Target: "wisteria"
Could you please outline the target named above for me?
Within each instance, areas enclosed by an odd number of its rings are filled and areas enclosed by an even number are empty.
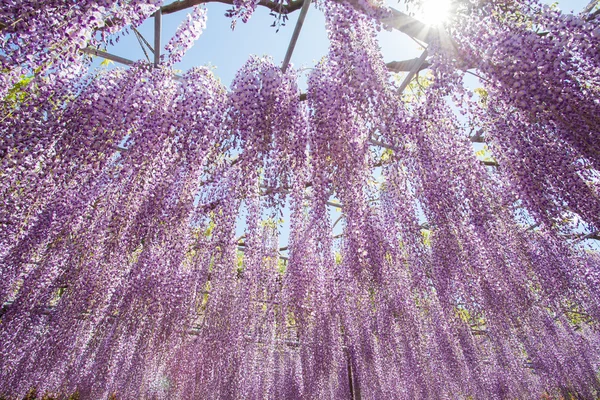
[[[181,25],[165,47],[165,49],[169,54],[169,63],[174,64],[182,60],[184,54],[190,49],[206,27],[207,14],[206,9],[199,6],[195,6],[193,11]]]
[[[231,28],[234,29],[237,23],[239,17],[244,23],[248,22],[255,10],[258,4],[257,0],[233,0],[233,8],[228,10],[225,15],[232,19]]]
[[[111,33],[117,33],[127,25],[138,25],[158,8],[160,1],[85,1],[74,4],[62,1],[46,1],[12,0],[3,3],[0,13],[0,27],[2,36],[0,48],[3,54],[0,60],[0,68],[3,72],[3,76],[0,80],[0,97],[4,97],[9,89],[24,75],[39,74],[49,71],[63,71],[62,75],[69,78],[75,75],[79,65],[85,61],[81,50],[90,45],[96,45],[106,41]]]
[[[600,195],[598,183],[598,161],[599,98],[596,91],[598,86],[598,52],[593,50],[600,44],[600,30],[596,21],[570,15],[564,15],[548,6],[528,1],[504,7],[491,3],[482,6],[474,19],[472,15],[457,22],[455,36],[460,39],[460,54],[463,62],[478,69],[485,80],[486,91],[482,106],[472,108],[478,129],[482,129],[501,165],[501,170],[515,183],[514,188],[536,218],[548,225],[556,224],[556,220],[568,212],[573,212],[598,229],[600,210]]]
[[[598,398],[600,394],[600,259],[597,248],[581,246],[600,229],[598,24],[594,16],[565,14],[532,1],[484,2],[458,9],[446,33],[429,45],[431,80],[410,103],[403,101],[387,70],[375,36],[389,10],[371,2],[322,1],[316,5],[325,15],[330,51],[309,72],[306,95],[301,94],[297,69],[283,69],[268,57],[250,56],[227,89],[209,68],[195,67],[178,77],[172,69],[206,27],[207,11],[197,5],[166,46],[167,56],[156,66],[138,61],[129,67],[88,71],[80,50],[106,41],[126,25],[137,26],[160,6],[159,2],[143,1],[84,3],[13,1],[1,10],[0,199],[0,398],[17,399],[36,393],[50,398],[117,399],[429,399]],[[477,157],[465,125],[486,143],[495,162],[486,167]],[[246,21],[259,3],[234,3],[235,15]],[[475,97],[465,85],[465,70],[478,76],[480,86]],[[574,231],[566,220],[582,221]]]

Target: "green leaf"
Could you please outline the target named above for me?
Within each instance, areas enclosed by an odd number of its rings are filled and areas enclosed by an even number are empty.
[[[101,62],[100,66],[103,67],[107,67],[112,64],[114,64],[113,60],[105,59]]]

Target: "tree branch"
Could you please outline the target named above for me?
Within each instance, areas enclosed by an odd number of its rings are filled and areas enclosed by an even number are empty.
[[[381,21],[383,23],[412,37],[420,40],[429,44],[434,39],[438,39],[442,33],[418,20],[400,11],[391,8],[391,15]],[[170,14],[201,4],[213,2],[217,2],[230,5],[234,4],[233,0],[179,0],[164,6],[160,8],[162,14]],[[281,4],[268,0],[259,0],[257,5],[265,7],[275,12],[282,14],[288,14],[301,9],[304,3],[303,0],[292,1],[287,4]]]
[[[161,9],[162,14],[170,14],[201,4],[213,2],[217,2],[230,5],[234,4],[233,0],[179,0],[164,6]],[[280,13],[289,13],[300,9],[304,3],[302,0],[290,2],[288,5],[280,4],[267,0],[259,0],[258,5],[268,8],[273,11]]]

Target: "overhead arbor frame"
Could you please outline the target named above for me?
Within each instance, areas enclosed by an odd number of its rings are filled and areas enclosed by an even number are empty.
[[[0,303],[0,395],[21,397],[32,389],[62,397],[76,392],[84,398],[340,398],[360,399],[598,397],[599,389],[600,258],[593,243],[600,226],[599,69],[597,49],[600,33],[593,7],[574,17],[530,1],[462,3],[449,32],[428,28],[412,17],[365,2],[319,1],[326,17],[331,52],[310,73],[307,93],[301,94],[290,61],[310,2],[271,3],[231,1],[233,17],[247,19],[257,4],[280,12],[301,12],[282,66],[252,56],[227,90],[206,68],[195,68],[177,77],[170,68],[205,27],[206,12],[193,0],[162,5],[154,1],[131,0],[106,9],[90,1],[65,11],[58,5],[39,14],[33,1],[15,0],[0,12],[3,33],[0,138]],[[92,35],[104,29],[113,33],[127,23],[136,26],[153,13],[155,30],[153,46],[133,28],[149,63],[124,59],[99,49]],[[376,42],[374,29],[382,23],[428,44],[420,58],[384,64]],[[191,7],[195,10],[161,51],[162,15]],[[131,67],[83,74],[80,52],[111,59]],[[418,83],[418,98],[403,102],[401,94],[423,68],[430,68],[433,78]],[[475,68],[483,86],[474,96],[461,84],[467,67]],[[290,208],[289,243],[279,245],[279,211]],[[399,86],[389,84],[389,70],[408,72]],[[485,142],[490,146],[475,155],[471,144]],[[333,223],[328,206],[342,211]],[[457,120],[450,102],[467,117]],[[20,11],[32,16],[28,21],[17,18]],[[235,231],[243,219],[244,235]]]

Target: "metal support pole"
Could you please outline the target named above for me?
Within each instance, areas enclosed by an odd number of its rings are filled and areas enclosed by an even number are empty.
[[[162,13],[159,8],[154,15],[154,66],[157,67],[160,62],[161,43]]]
[[[413,67],[409,72],[400,86],[398,90],[398,94],[402,94],[402,93],[406,88],[410,82],[419,71],[422,65],[424,64],[426,59],[428,55],[428,53],[427,49],[425,49],[422,54],[419,58],[417,62],[413,65]]]
[[[298,38],[311,2],[311,0],[304,0],[300,14],[298,19],[284,59],[282,66],[282,71],[285,72],[288,66]]]

